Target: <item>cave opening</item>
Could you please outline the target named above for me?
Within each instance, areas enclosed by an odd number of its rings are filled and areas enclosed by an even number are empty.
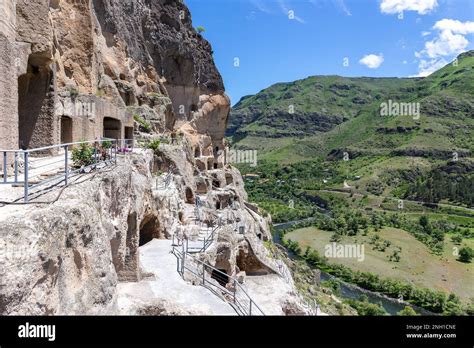
[[[125,139],[129,140],[133,140],[134,136],[134,127],[125,127]]]
[[[186,203],[190,204],[194,204],[195,203],[194,199],[194,195],[192,189],[188,187],[186,187],[185,193],[186,199]]]
[[[66,116],[62,116],[61,119],[61,144],[65,144],[72,143],[73,141],[73,127],[72,120],[70,117]]]
[[[240,249],[237,255],[236,262],[237,266],[240,271],[244,271],[247,275],[252,276],[256,276],[269,274],[269,270],[265,266],[256,256],[250,249],[246,250]]]
[[[37,148],[52,145],[54,142],[54,82],[53,73],[49,67],[49,59],[36,54],[29,55],[27,73],[18,77],[18,102],[19,124],[19,145],[21,149],[26,149]]]
[[[213,270],[212,271],[211,278],[215,280],[223,287],[225,287],[229,281],[229,277],[225,269],[218,269],[220,270],[215,269]]]
[[[195,155],[194,153],[195,158],[197,158],[201,157],[200,149],[201,148],[197,147],[195,149]]]
[[[159,223],[157,218],[153,216],[154,217],[149,217],[144,219],[141,224],[140,226],[139,237],[139,245],[140,247],[150,242],[154,239],[160,237],[158,226],[159,228]]]
[[[105,138],[114,139],[121,139],[121,121],[110,117],[104,117],[103,124],[103,128],[104,130],[103,135]]]
[[[207,165],[207,167],[210,171],[213,167],[214,162],[213,158],[208,158]]]

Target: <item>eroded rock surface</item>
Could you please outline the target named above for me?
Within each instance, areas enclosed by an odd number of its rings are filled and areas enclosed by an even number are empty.
[[[155,139],[159,132],[170,136],[172,144],[163,144],[154,152],[141,150],[119,157],[118,165],[78,177],[68,188],[53,190],[40,198],[43,202],[8,210],[8,214],[0,215],[0,237],[3,259],[0,263],[0,314],[56,315],[61,314],[228,314],[233,310],[223,299],[210,292],[196,291],[195,280],[188,276],[179,277],[166,249],[146,251],[154,246],[171,249],[172,237],[198,244],[204,228],[221,223],[212,244],[195,257],[233,277],[259,300],[268,292],[268,297],[262,304],[262,310],[269,314],[307,314],[296,292],[292,278],[284,264],[276,259],[263,243],[272,243],[268,218],[263,218],[256,207],[248,203],[243,181],[239,171],[228,164],[224,135],[228,120],[230,102],[224,91],[222,79],[214,64],[210,44],[193,29],[189,11],[181,1],[160,0],[150,1],[95,0],[91,1],[56,0],[5,0],[0,5],[5,14],[0,20],[0,148],[34,147],[102,137],[122,138],[147,130],[131,117],[137,116],[152,125],[148,139]],[[168,295],[178,289],[187,289],[188,303]],[[195,204],[200,204],[200,218],[196,219]],[[211,273],[208,281],[219,283]],[[228,289],[237,284],[223,282]],[[83,107],[77,116],[76,105]],[[278,285],[278,292],[269,290]]]

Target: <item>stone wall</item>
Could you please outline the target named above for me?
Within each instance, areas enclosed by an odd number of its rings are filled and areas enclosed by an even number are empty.
[[[0,74],[1,78],[0,121],[0,148],[33,148],[56,144],[67,141],[91,140],[109,134],[124,137],[127,127],[127,137],[133,136],[134,121],[131,114],[137,114],[152,124],[155,131],[166,132],[190,125],[200,133],[206,133],[211,137],[212,149],[224,149],[223,138],[231,103],[225,94],[222,79],[214,64],[211,45],[194,30],[189,9],[179,1],[133,1],[105,0],[101,1],[45,0],[3,0],[0,6],[5,14],[0,21]],[[104,129],[105,117],[120,121],[120,130],[113,132]],[[210,151],[215,161],[220,162],[216,151]]]
[[[17,145],[16,141],[18,130],[18,117],[17,106],[18,94],[17,90],[16,47],[15,43],[16,29],[16,16],[15,12],[16,0],[2,0],[0,3],[0,13],[3,13],[0,17],[0,149],[14,149]],[[0,158],[1,164],[4,158]]]

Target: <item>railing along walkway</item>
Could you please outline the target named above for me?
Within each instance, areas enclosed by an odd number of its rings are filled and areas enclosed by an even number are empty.
[[[256,315],[265,315],[261,309],[249,295],[237,279],[198,259],[186,251],[185,240],[181,247],[174,245],[172,250],[177,259],[177,270],[184,279],[185,272],[189,272],[194,276],[201,286],[205,287],[219,295],[234,308],[239,315],[249,316]]]
[[[0,150],[3,161],[3,177],[0,181],[0,185],[10,185],[13,187],[23,186],[23,201],[27,203],[32,192],[31,191],[41,186],[48,184],[53,184],[57,185],[64,182],[64,186],[67,186],[71,177],[75,175],[104,167],[108,165],[117,163],[117,154],[123,153],[133,152],[134,145],[133,140],[124,139],[120,140],[114,139],[102,139],[100,140],[77,142],[26,150]],[[82,145],[87,145],[92,148],[92,163],[78,167],[74,167],[72,159],[72,149]],[[44,155],[48,153],[58,153],[58,155]]]

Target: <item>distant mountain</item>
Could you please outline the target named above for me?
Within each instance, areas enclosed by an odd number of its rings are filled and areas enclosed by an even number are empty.
[[[471,157],[474,151],[474,50],[460,54],[456,64],[450,64],[426,78],[347,78],[336,76],[315,76],[289,83],[278,83],[254,95],[242,98],[232,109],[227,133],[236,147],[250,148],[260,150],[260,157],[288,162],[294,162],[321,156],[325,157],[338,156],[344,150],[357,155],[366,153],[370,154],[400,156],[417,156],[443,159],[455,152],[461,157]],[[414,106],[411,114],[396,114],[396,106]],[[391,108],[394,113],[383,114],[383,105]],[[420,114],[413,113],[419,104]]]

